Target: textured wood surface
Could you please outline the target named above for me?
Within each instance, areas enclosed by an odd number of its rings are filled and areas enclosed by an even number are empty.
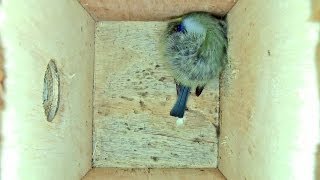
[[[94,146],[93,163],[94,167],[191,167],[217,167],[217,133],[215,128],[218,124],[218,85],[217,81],[211,83],[204,91],[200,97],[190,96],[188,104],[189,110],[186,114],[185,126],[177,127],[175,118],[168,116],[176,98],[176,92],[173,80],[164,68],[159,55],[159,37],[166,25],[164,22],[98,22],[96,29],[95,87],[94,104]]]
[[[161,0],[162,1],[152,0],[137,0],[133,1],[115,0],[79,0],[82,5],[91,15],[96,21],[115,20],[143,20],[141,21],[160,20],[167,19],[171,17],[180,15],[188,12],[195,11],[206,11],[211,12],[217,15],[225,15],[233,7],[237,0],[211,0],[193,1],[189,0],[185,1]]]
[[[2,127],[3,142],[1,146],[1,168],[0,179],[16,179],[77,180],[84,176],[91,167],[92,149],[92,107],[94,43],[95,22],[76,0],[65,0],[45,1],[31,0],[23,2],[18,0],[9,0],[1,9],[1,13],[5,18],[4,24],[1,24],[1,37],[5,58],[5,107],[3,112]],[[44,113],[43,102],[44,78],[47,65],[51,58],[55,60],[60,78],[60,104],[56,115],[52,122],[48,122]],[[2,75],[0,73],[0,85]]]
[[[92,168],[82,180],[102,180],[106,179],[111,180],[127,180],[131,179],[148,180],[163,180],[167,179],[172,180],[225,180],[225,178],[218,169],[128,169],[106,168]]]
[[[220,100],[221,110],[221,135],[219,149],[219,170],[229,179],[253,180],[290,179],[314,179],[315,170],[316,146],[319,141],[319,102],[316,65],[316,48],[319,32],[319,24],[310,20],[311,10],[311,1],[300,0],[288,2],[273,0],[268,1],[267,7],[262,1],[250,0],[244,0],[238,2],[228,14],[229,32],[229,49],[228,54],[230,61],[221,82]]]

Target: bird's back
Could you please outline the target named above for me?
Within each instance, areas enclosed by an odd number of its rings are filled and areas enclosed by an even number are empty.
[[[203,86],[210,80],[219,74],[226,60],[226,49],[227,43],[225,25],[222,21],[217,19],[206,13],[192,13],[183,17],[182,21],[172,22],[168,25],[167,33],[165,39],[165,52],[167,63],[168,63],[174,77],[179,83],[190,87]]]

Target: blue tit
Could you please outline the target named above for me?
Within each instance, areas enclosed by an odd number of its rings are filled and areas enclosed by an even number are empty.
[[[169,22],[162,39],[163,50],[165,62],[175,80],[178,98],[170,113],[171,116],[183,118],[191,89],[195,89],[195,95],[199,97],[208,82],[219,75],[225,65],[227,60],[226,56],[227,42],[227,28],[225,21],[217,18],[210,14],[205,12],[194,12],[182,16]]]

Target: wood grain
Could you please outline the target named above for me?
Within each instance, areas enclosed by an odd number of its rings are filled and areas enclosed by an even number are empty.
[[[82,178],[91,167],[92,149],[92,107],[94,44],[95,22],[77,1],[58,0],[54,1],[45,1],[31,0],[26,2],[16,1],[8,1],[1,11],[7,19],[1,25],[1,38],[5,56],[5,105],[2,122],[3,138],[1,158],[1,179],[45,179],[49,180],[64,179],[72,180]],[[56,62],[59,75],[61,88],[60,105],[56,115],[52,122],[48,122],[44,113],[43,100],[44,79],[47,63],[53,58]]]
[[[163,0],[159,1],[155,0],[138,0],[134,1],[118,0],[79,0],[82,5],[91,15],[96,21],[115,20],[120,20],[124,21],[133,20],[149,21],[152,20],[154,21],[167,19],[171,17],[180,15],[188,12],[195,11],[204,11],[211,12],[217,15],[226,15],[229,10],[233,7],[237,0],[207,0],[197,1],[187,0],[181,1]]]
[[[94,104],[94,150],[93,163],[94,167],[122,167],[126,168],[163,167],[217,167],[217,134],[215,126],[218,126],[218,85],[217,81],[210,84],[199,98],[192,94],[188,103],[189,110],[186,114],[186,124],[182,127],[176,127],[176,119],[168,116],[176,98],[176,92],[173,80],[164,67],[158,50],[160,34],[166,26],[166,22],[98,22],[96,29],[95,87]]]
[[[166,179],[175,180],[225,180],[225,178],[218,169],[128,169],[106,168],[92,168],[82,180],[101,180],[105,179],[112,180],[127,180],[131,179],[148,180],[162,180]]]
[[[228,54],[230,62],[221,81],[220,100],[221,110],[221,135],[219,147],[219,169],[227,179],[267,180],[274,179],[314,179],[316,146],[319,141],[319,102],[317,78],[317,71],[315,63],[316,57],[316,46],[318,42],[319,24],[310,21],[311,7],[311,1],[299,0],[289,3],[276,0],[269,0],[267,6],[260,1],[250,0],[238,1],[228,15],[228,25],[229,47]]]

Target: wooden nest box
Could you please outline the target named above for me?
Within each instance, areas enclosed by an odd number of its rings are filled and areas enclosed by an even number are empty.
[[[299,0],[292,2],[273,0],[267,2],[251,0],[156,1],[80,0],[33,0],[25,1],[11,0],[2,2],[0,12],[1,48],[0,67],[1,121],[1,180],[29,180],[46,179],[50,180],[137,179],[226,179],[230,180],[317,179],[317,149],[319,130],[319,90],[318,86],[319,54],[319,29],[320,5],[317,1]],[[219,16],[227,16],[228,28],[228,64],[221,77],[211,82],[200,97],[190,96],[184,126],[177,126],[175,118],[168,115],[176,97],[174,80],[164,67],[159,51],[159,38],[169,19],[193,11],[207,11]]]

